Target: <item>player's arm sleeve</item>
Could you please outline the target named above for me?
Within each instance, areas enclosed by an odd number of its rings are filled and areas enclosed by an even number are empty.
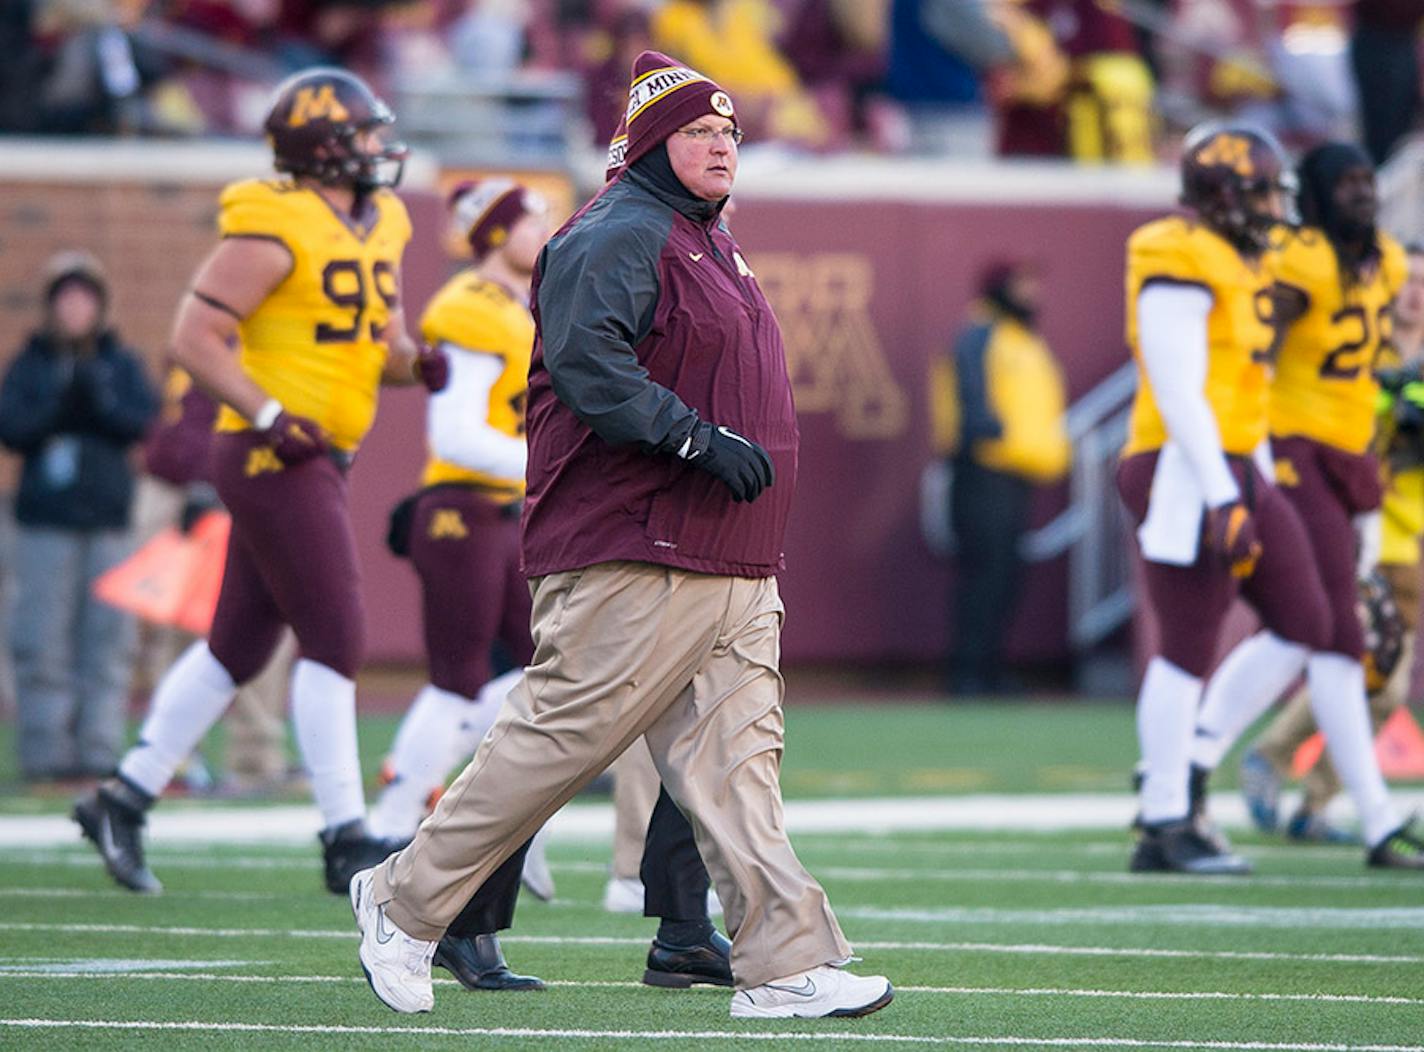
[[[1212,294],[1204,287],[1185,284],[1154,283],[1146,286],[1137,296],[1139,344],[1142,360],[1170,438],[1182,448],[1202,487],[1208,507],[1239,499],[1239,490],[1224,456],[1218,426],[1204,393],[1207,372],[1208,316],[1212,307]]]
[[[490,393],[504,369],[504,361],[498,355],[473,351],[445,341],[442,346],[450,358],[450,377],[446,388],[430,397],[428,413],[428,439],[434,456],[465,469],[484,473],[503,479],[521,479],[525,476],[527,449],[524,439],[501,433],[487,423]]]
[[[577,230],[544,249],[538,297],[543,355],[555,395],[602,439],[612,445],[637,444],[646,452],[675,452],[690,436],[699,418],[675,393],[652,380],[633,350],[651,329],[660,291],[657,267],[661,244],[658,238],[627,225],[608,224],[601,230]]]

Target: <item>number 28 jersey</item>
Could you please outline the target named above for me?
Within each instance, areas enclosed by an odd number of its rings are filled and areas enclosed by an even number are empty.
[[[315,191],[283,179],[242,181],[226,187],[220,198],[219,230],[223,237],[261,237],[282,243],[293,258],[287,277],[239,327],[241,365],[249,376],[291,413],[310,418],[325,430],[335,448],[350,452],[358,446],[373,422],[387,346],[379,337],[398,303],[397,277],[402,254],[412,232],[406,208],[392,192],[381,190],[369,198],[369,218],[364,226],[339,213]],[[216,424],[219,431],[242,430],[252,425],[238,413],[225,405]]]
[[[1392,328],[1391,306],[1408,270],[1405,253],[1396,241],[1380,233],[1381,259],[1356,281],[1344,282],[1334,249],[1320,230],[1308,228],[1289,234],[1271,260],[1278,282],[1305,297],[1306,311],[1289,326],[1278,352],[1270,406],[1270,434],[1281,437],[1302,436],[1351,453],[1363,453],[1370,445],[1375,431],[1376,359],[1389,344]]]

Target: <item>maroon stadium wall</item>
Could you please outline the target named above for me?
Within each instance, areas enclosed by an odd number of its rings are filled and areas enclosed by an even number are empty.
[[[785,656],[788,661],[924,661],[942,654],[950,637],[948,598],[953,566],[936,559],[919,539],[918,475],[930,456],[926,378],[929,359],[948,345],[986,263],[1014,256],[1036,260],[1045,268],[1044,332],[1067,369],[1072,396],[1077,397],[1122,363],[1122,246],[1129,231],[1153,212],[1104,204],[982,204],[951,202],[811,201],[755,197],[741,202],[732,223],[752,267],[778,312],[790,358],[803,434],[801,479],[787,543]],[[382,547],[385,510],[412,488],[419,470],[421,395],[404,391],[386,394],[377,424],[353,471],[353,501],[366,569],[371,658],[402,661],[419,655],[419,616],[414,575]],[[1066,656],[1066,566],[1061,558],[1031,572],[1009,646],[1017,658],[1047,662]],[[444,263],[423,252],[407,256],[407,299],[419,306],[444,274]],[[1035,524],[1045,522],[1065,504],[1064,486],[1042,492],[1035,508]],[[414,200],[417,245],[439,220],[431,201]]]

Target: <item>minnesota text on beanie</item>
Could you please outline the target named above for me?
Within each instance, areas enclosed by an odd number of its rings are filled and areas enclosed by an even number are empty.
[[[627,107],[610,144],[605,178],[609,179],[665,140],[678,128],[705,115],[714,114],[736,121],[735,110],[730,96],[709,78],[656,51],[643,51],[634,62]]]

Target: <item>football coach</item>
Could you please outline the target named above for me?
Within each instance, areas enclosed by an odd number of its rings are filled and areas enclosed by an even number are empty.
[[[522,555],[532,591],[533,662],[480,748],[406,849],[352,879],[351,899],[362,936],[360,960],[379,999],[400,1012],[431,1009],[430,955],[446,927],[481,883],[562,805],[644,734],[664,784],[688,818],[725,910],[735,985],[730,1014],[738,1019],[867,1015],[891,1002],[891,983],[842,971],[852,953],[822,889],[797,859],[786,836],[778,777],[784,737],[778,639],[784,614],[776,581],[796,474],[799,435],[779,325],[720,214],[732,189],[741,134],[732,100],[713,81],[657,52],[643,52],[635,62],[625,117],[610,147],[611,181],[557,232],[539,257],[532,288],[536,332],[529,380],[527,498],[522,519]]]

